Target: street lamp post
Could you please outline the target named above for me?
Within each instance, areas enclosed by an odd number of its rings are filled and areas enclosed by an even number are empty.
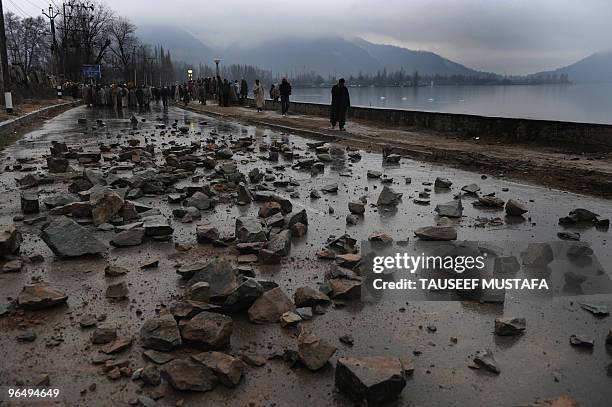
[[[221,60],[220,58],[215,58],[214,61],[216,65],[216,76],[219,77],[219,64]]]
[[[220,82],[219,69],[219,63],[221,59],[219,58],[215,58],[214,61],[216,65],[216,78],[218,82]],[[221,92],[219,91],[221,87],[221,83],[217,83],[217,89],[215,90],[217,94],[217,100],[219,105],[221,105]]]

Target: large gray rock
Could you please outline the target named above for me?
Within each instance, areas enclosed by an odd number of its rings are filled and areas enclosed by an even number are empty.
[[[338,359],[335,372],[335,383],[339,390],[345,393],[359,403],[367,405],[379,405],[397,398],[402,391],[406,384],[404,369],[399,358],[382,356],[369,356],[365,357],[344,357]]]
[[[196,361],[185,359],[176,359],[169,362],[162,367],[161,374],[170,384],[174,389],[182,391],[198,391],[203,392],[212,390],[216,385],[218,380],[217,377],[211,369]]]
[[[41,237],[56,255],[62,257],[75,257],[93,254],[101,254],[107,252],[107,246],[94,237],[89,231],[72,220],[64,216],[55,219],[42,228]]]
[[[463,207],[460,199],[456,200],[442,204],[437,205],[435,209],[439,216],[442,216],[452,218],[460,218],[462,215]]]
[[[204,311],[202,311],[189,320],[180,322],[180,330],[183,341],[188,344],[206,350],[214,350],[226,347],[229,343],[233,328],[233,322],[231,318],[221,314]]]
[[[66,302],[68,297],[62,292],[52,287],[45,283],[36,283],[32,284],[26,285],[18,296],[17,301],[18,305],[22,308],[36,310],[52,307]]]
[[[311,370],[315,371],[320,369],[327,364],[328,361],[335,352],[337,348],[326,341],[310,333],[303,332],[298,338],[298,355],[303,364]]]
[[[403,194],[395,192],[393,189],[387,186],[384,186],[377,200],[377,206],[393,206],[398,205],[400,201]]]
[[[20,232],[12,225],[0,225],[0,257],[2,257],[15,253],[19,248],[22,241],[22,236]]]
[[[169,314],[166,314],[161,316],[149,319],[143,324],[140,333],[140,340],[143,347],[160,351],[170,351],[181,344],[182,342],[179,329],[176,321],[173,316]]]
[[[245,243],[265,241],[268,240],[259,220],[254,217],[244,216],[246,217],[240,217],[236,219],[235,232],[236,241],[240,243]]]
[[[273,323],[278,322],[282,314],[288,311],[295,311],[295,306],[279,286],[266,292],[254,302],[252,306],[248,309],[249,318],[252,322],[259,323]]]

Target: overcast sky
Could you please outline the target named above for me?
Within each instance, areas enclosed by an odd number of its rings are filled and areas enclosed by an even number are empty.
[[[500,73],[521,74],[556,68],[573,62],[594,52],[612,48],[612,0],[301,0],[228,0],[214,1],[192,0],[104,0],[109,6],[138,24],[152,24],[179,25],[209,45],[247,44],[254,41],[263,41],[284,36],[308,36],[339,35],[349,38],[357,35],[373,42],[392,44],[414,49],[433,51],[475,69]],[[21,14],[39,15],[41,6],[49,3],[44,0],[4,0],[4,8]]]

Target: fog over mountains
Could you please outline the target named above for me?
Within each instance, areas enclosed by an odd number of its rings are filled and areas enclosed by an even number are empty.
[[[213,58],[221,57],[224,64],[249,64],[280,74],[291,74],[314,71],[322,75],[346,76],[364,74],[374,74],[385,69],[389,72],[397,71],[401,69],[408,73],[418,70],[420,74],[439,74],[445,76],[457,75],[476,76],[484,73],[470,68],[431,52],[417,51],[390,45],[375,44],[359,38],[349,40],[338,37],[332,37],[300,39],[294,38],[270,41],[249,47],[232,46],[225,48],[216,48],[204,43],[188,32],[177,27],[165,26],[145,26],[139,27],[137,35],[146,43],[160,44],[170,51],[174,60],[187,62],[196,66],[200,64],[214,65]],[[538,74],[556,74],[567,73],[571,81],[580,82],[612,81],[612,51],[592,55],[568,66]]]

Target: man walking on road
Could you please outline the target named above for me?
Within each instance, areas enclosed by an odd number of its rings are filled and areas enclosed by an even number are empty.
[[[346,115],[347,111],[350,106],[350,101],[348,89],[345,85],[345,81],[342,77],[335,86],[333,86],[331,91],[332,99],[330,111],[330,121],[333,129],[338,122],[340,131],[345,130]]]
[[[283,116],[287,115],[289,107],[289,98],[291,94],[291,86],[287,79],[283,78],[281,83],[279,86],[279,90],[281,101],[281,112]]]

